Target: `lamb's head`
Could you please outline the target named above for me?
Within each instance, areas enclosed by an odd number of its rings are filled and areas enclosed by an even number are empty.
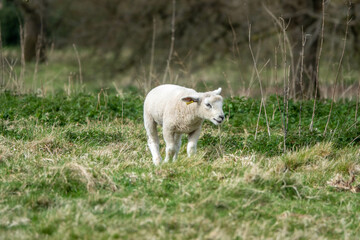
[[[216,125],[217,125],[221,124],[224,120],[224,113],[222,109],[223,103],[223,99],[220,95],[222,89],[220,88],[214,91],[203,93],[198,93],[197,95],[184,97],[183,96],[182,101],[186,102],[186,104],[197,103],[197,113],[199,117],[205,119],[209,120]]]

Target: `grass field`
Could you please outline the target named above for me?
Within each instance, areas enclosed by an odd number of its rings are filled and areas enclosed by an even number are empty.
[[[146,137],[142,122],[142,97],[126,94],[122,97],[112,94],[68,94],[60,92],[41,97],[30,94],[20,95],[5,92],[0,94],[0,239],[276,239],[358,239],[360,235],[360,202],[357,192],[359,183],[356,177],[360,170],[359,124],[355,124],[356,103],[351,101],[335,103],[328,131],[323,134],[331,101],[320,101],[317,105],[313,132],[309,131],[313,101],[302,102],[302,123],[300,135],[298,126],[300,102],[289,102],[289,129],[287,141],[287,153],[283,154],[282,101],[274,96],[267,98],[267,108],[271,137],[267,134],[265,116],[261,115],[256,140],[255,136],[260,100],[240,98],[226,99],[224,105],[227,121],[219,128],[205,122],[199,143],[197,156],[187,158],[183,145],[178,161],[157,167],[153,166],[146,144]],[[164,141],[160,148],[164,156]]]

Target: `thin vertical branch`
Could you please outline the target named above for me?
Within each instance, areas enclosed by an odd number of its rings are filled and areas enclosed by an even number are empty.
[[[231,21],[230,17],[228,17],[228,21],[232,31],[233,38],[232,51],[234,59],[238,67],[242,66],[239,60],[241,59],[241,56],[239,48],[237,36],[235,30]],[[245,90],[245,82],[241,72],[243,71],[239,71],[239,80],[243,83],[243,87]],[[250,89],[250,86],[249,87]]]
[[[153,18],[153,31],[152,38],[151,49],[150,64],[149,71],[148,82],[145,91],[147,92],[151,89],[152,83],[153,73],[154,57],[155,53],[155,49],[156,31],[156,20],[154,16]]]
[[[283,47],[286,48],[286,46],[289,50],[288,54],[290,59],[291,65],[291,70],[294,74],[295,72],[295,67],[294,58],[292,50],[292,45],[290,41],[286,31],[285,32],[285,36],[284,36],[286,44],[287,45],[283,44]],[[282,30],[283,30],[284,26],[284,19],[280,18],[278,18],[268,9],[264,3],[262,3],[262,6],[265,10],[270,16],[274,21],[278,27]],[[288,25],[284,28],[287,29]],[[289,26],[290,22],[290,20],[288,24]]]
[[[238,42],[236,33],[231,21],[231,20],[228,16],[228,21],[232,31],[233,38],[233,42],[232,51],[235,59],[235,55],[237,54],[238,59],[239,58],[241,57],[240,52],[238,45]],[[235,53],[236,51],[236,54]]]
[[[287,95],[286,104],[286,127],[287,129],[285,130],[288,130],[289,120],[289,104],[290,88],[290,77],[291,69],[292,69],[290,64],[288,67],[287,75],[288,73],[287,78],[287,82],[286,97]]]
[[[278,69],[278,64],[277,53],[278,55],[277,51],[278,51],[276,46],[274,50],[275,54],[275,58],[274,62],[275,61],[274,65],[275,75],[275,84],[277,84],[278,78],[278,71],[277,73]],[[277,95],[277,90],[276,93]]]
[[[301,56],[300,73],[300,83],[301,97],[299,113],[299,137],[301,136],[302,112],[302,106],[304,99],[303,79],[304,63],[304,51],[306,43],[306,36],[304,35],[303,28],[302,29],[302,45]]]
[[[43,46],[43,40],[44,36],[43,27],[43,21],[42,16],[40,20],[41,25],[41,29],[40,33],[37,37],[36,48],[36,59],[34,71],[33,78],[33,90],[35,93],[36,89],[36,81],[38,70],[41,54],[41,53]],[[41,93],[43,97],[45,93],[44,92],[43,80],[41,77],[41,84],[40,82],[41,88]]]
[[[282,46],[283,55],[284,69],[284,73],[283,82],[284,86],[283,91],[284,96],[283,99],[283,113],[282,115],[283,131],[284,136],[283,141],[283,151],[285,154],[286,150],[287,127],[288,119],[287,113],[288,107],[288,94],[290,87],[290,72],[291,68],[293,73],[294,71],[294,59],[292,51],[291,52],[292,47],[287,34],[286,30],[290,22],[286,26],[283,18],[276,18],[274,14],[263,4],[263,7],[268,14],[274,19],[275,23],[279,26],[282,31],[283,36],[283,40],[279,36],[279,42],[281,42],[280,47]],[[289,54],[291,63],[289,66],[288,73],[287,70],[287,54]],[[289,49],[289,53],[287,53],[287,48]]]
[[[347,15],[346,26],[344,39],[342,51],[339,61],[339,62],[335,79],[334,87],[333,89],[331,103],[330,109],[327,121],[323,135],[325,135],[327,130],[328,125],[330,121],[335,95],[336,89],[338,82],[339,77],[342,66],[343,59],[345,51],[347,40],[348,28],[351,21],[351,19],[349,19],[349,15],[351,7],[351,4],[348,8]]]
[[[171,43],[168,57],[167,62],[166,68],[164,73],[163,80],[162,82],[165,83],[167,75],[170,70],[170,64],[172,59],[174,47],[175,37],[175,20],[176,4],[176,0],[173,0],[172,2],[173,7],[172,12],[171,29]]]
[[[260,117],[261,115],[262,106],[263,102],[263,99],[261,99],[260,107],[257,121],[256,129],[255,133],[255,137],[254,137],[256,141],[257,137],[258,129]]]
[[[16,84],[19,92],[23,91],[22,90],[22,83],[24,82],[25,74],[26,63],[25,62],[25,45],[24,38],[26,33],[25,33],[23,28],[21,24],[20,27],[20,36],[21,54],[21,66],[20,77],[18,83]]]
[[[259,84],[261,95],[262,104],[261,106],[260,104],[260,109],[262,105],[264,108],[264,111],[267,128],[268,133],[269,137],[271,136],[270,129],[267,116],[266,110],[266,106],[264,98],[263,90],[260,76],[259,72],[257,68],[257,63],[252,50],[251,43],[251,24],[249,24],[249,47],[251,54],[255,70],[256,74]]]
[[[319,74],[320,60],[322,52],[324,37],[324,33],[325,15],[325,0],[323,0],[322,3],[322,14],[321,33],[319,50],[316,61],[316,66],[315,85],[315,91],[313,109],[311,122],[309,128],[310,131],[313,131],[313,126],[314,122],[315,114],[317,99],[319,84]]]
[[[40,57],[41,46],[42,38],[40,34],[37,39],[36,50],[36,59],[34,71],[33,76],[33,91],[36,92],[36,81],[38,70],[39,63]],[[41,79],[41,85],[42,95],[44,94],[43,83]]]
[[[360,82],[358,83],[357,94],[356,104],[355,119],[355,125],[357,122],[358,109],[359,103],[360,88]]]
[[[68,77],[68,84],[67,88],[66,88],[65,88],[68,95],[69,97],[71,95],[71,91],[72,81],[73,75],[71,72]],[[66,85],[64,86],[66,87]]]
[[[248,98],[250,95],[251,88],[252,88],[256,73],[254,69],[253,68],[251,75],[247,90],[246,89],[247,95]],[[255,60],[257,63],[259,56],[259,55],[261,51],[260,46],[259,46],[256,52]],[[245,82],[244,85],[245,87]]]
[[[277,73],[278,67],[278,61],[277,57],[278,51],[276,46],[275,49],[275,82],[279,81],[278,80],[278,71]],[[279,111],[281,114],[280,104],[279,97],[278,99],[278,95],[276,92],[277,103]],[[281,115],[281,119],[283,130],[284,128],[284,117],[282,113]]]
[[[121,110],[122,108],[121,113],[121,124],[123,127],[124,119],[124,100],[122,100],[122,104],[120,105],[122,105]]]
[[[0,24],[0,66],[1,68],[0,79],[1,77],[0,82],[0,90],[2,90],[5,86],[4,69],[5,65],[4,67],[3,51],[2,41],[1,26],[1,22]]]
[[[286,148],[287,128],[287,118],[288,120],[287,111],[287,105],[288,99],[287,84],[286,80],[288,75],[287,72],[287,60],[286,41],[286,32],[287,26],[286,28],[285,22],[283,18],[280,18],[282,24],[281,25],[283,36],[283,61],[284,67],[283,65],[284,70],[283,83],[283,136],[283,152],[286,153]]]
[[[231,98],[234,98],[234,93],[233,88],[232,88],[229,80],[225,72],[223,72],[223,74],[228,86],[228,90],[229,88]]]
[[[6,58],[3,59],[6,61],[9,70],[8,73],[9,74],[7,78],[9,83],[5,84],[5,89],[17,90],[16,89],[18,79],[17,74],[15,70],[15,67],[17,63],[17,60],[12,60],[9,62],[10,61]]]
[[[75,44],[73,44],[73,47],[77,58],[79,70],[79,74],[80,86],[81,92],[83,89],[83,82],[82,71],[82,67],[80,58]]]

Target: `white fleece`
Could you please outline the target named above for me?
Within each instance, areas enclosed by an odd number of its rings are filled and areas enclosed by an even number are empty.
[[[171,158],[175,161],[181,145],[181,135],[184,133],[188,134],[189,138],[187,149],[188,157],[196,152],[196,146],[204,119],[208,119],[216,125],[221,124],[224,119],[224,114],[222,109],[223,99],[219,94],[221,93],[221,88],[211,92],[199,93],[192,89],[174,85],[167,84],[161,85],[151,90],[145,98],[144,107],[144,123],[148,138],[148,143],[152,156],[154,164],[158,166],[161,162],[161,158],[159,148],[159,141],[157,129],[157,124],[163,125],[163,134],[166,145],[166,156],[164,162],[168,162]]]

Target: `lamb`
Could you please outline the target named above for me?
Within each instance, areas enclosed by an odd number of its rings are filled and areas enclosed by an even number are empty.
[[[163,127],[163,135],[166,145],[166,156],[164,162],[165,163],[171,159],[175,162],[181,145],[181,138],[182,134],[188,134],[187,154],[190,156],[196,153],[197,142],[200,135],[202,124],[205,119],[210,120],[213,124],[218,125],[224,121],[224,113],[222,109],[223,99],[220,95],[221,88],[214,91],[201,93],[189,88],[182,87],[177,85],[165,84],[152,89],[147,95],[144,102],[144,124],[148,138],[148,143],[152,156],[153,163],[158,166],[162,160],[159,149],[159,141],[157,129],[157,123]]]

